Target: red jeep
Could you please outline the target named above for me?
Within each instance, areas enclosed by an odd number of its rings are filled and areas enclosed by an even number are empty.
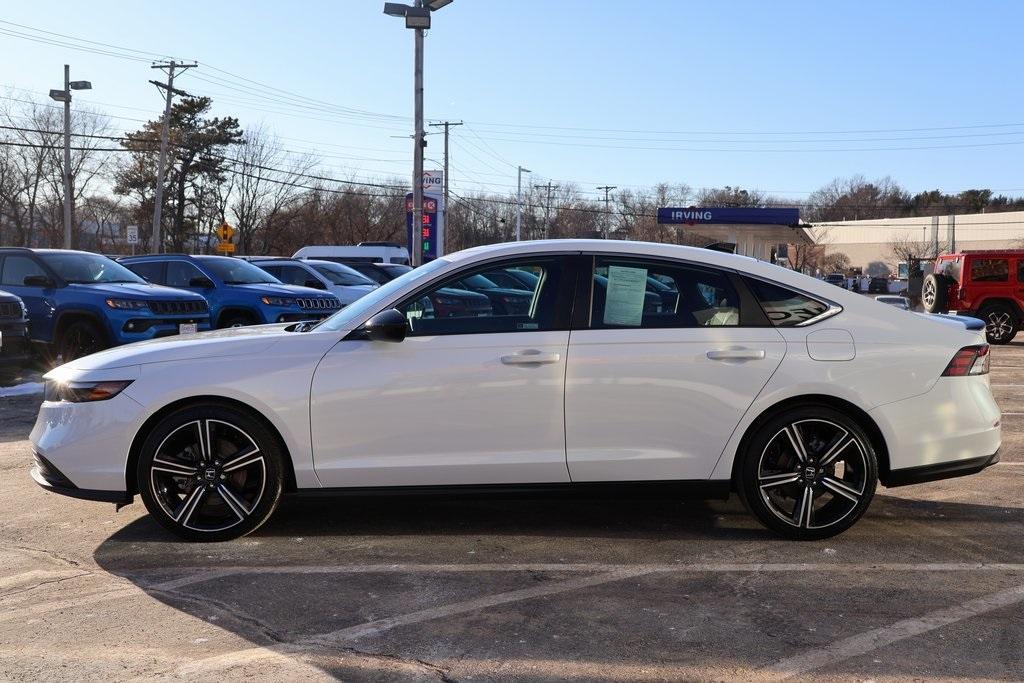
[[[986,336],[990,344],[1005,344],[1011,341],[1024,321],[1024,249],[1018,250],[989,250],[967,251],[939,256],[936,260],[933,273],[924,278],[921,293],[922,304],[928,313],[943,313],[950,312],[982,319],[986,325]]]

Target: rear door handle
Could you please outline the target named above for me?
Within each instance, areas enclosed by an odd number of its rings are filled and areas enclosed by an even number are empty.
[[[764,359],[766,355],[765,350],[761,349],[726,349],[722,350],[717,350],[707,351],[706,357],[712,360],[755,360]]]
[[[560,353],[546,353],[532,349],[512,354],[504,355],[500,357],[501,362],[507,365],[528,365],[557,363],[560,359]]]

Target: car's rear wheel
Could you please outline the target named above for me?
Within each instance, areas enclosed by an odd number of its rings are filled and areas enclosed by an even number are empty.
[[[243,411],[228,405],[205,403],[178,410],[161,420],[145,439],[137,466],[137,486],[148,511],[161,524],[182,538],[197,541],[225,541],[251,533],[269,518],[279,502],[283,488],[283,452],[275,437],[262,423]]]
[[[105,336],[97,324],[89,320],[78,320],[66,326],[61,332],[56,344],[56,352],[59,358],[59,362],[65,363],[104,350],[108,346]]]
[[[737,488],[746,506],[764,525],[786,537],[798,540],[813,540],[833,536],[849,528],[860,518],[870,503],[877,485],[877,458],[870,440],[859,424],[842,413],[829,407],[807,407],[792,409],[768,421],[750,438],[737,471]]]
[[[986,324],[986,336],[988,343],[996,345],[1007,344],[1014,338],[1018,330],[1019,324],[1016,314],[1008,305],[993,305],[982,308],[978,315]]]

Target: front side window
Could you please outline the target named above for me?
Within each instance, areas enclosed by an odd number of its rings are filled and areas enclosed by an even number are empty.
[[[971,280],[975,282],[1004,282],[1008,280],[1009,266],[1007,259],[976,259],[971,262]]]
[[[280,266],[273,269],[270,268],[266,269],[279,279],[286,284],[301,286],[306,286],[307,282],[312,281],[317,282],[318,287],[320,284],[316,277],[302,268],[297,266]]]
[[[678,328],[738,326],[740,321],[739,296],[726,273],[711,269],[659,261],[647,262],[598,257],[594,267],[590,323],[591,329],[632,328]]]
[[[397,307],[408,318],[410,335],[418,336],[543,331],[559,329],[558,312],[559,291],[562,287],[563,271],[560,258],[548,258],[526,259],[501,265],[502,267],[523,269],[536,275],[536,285],[530,289],[501,287],[480,275],[485,270],[495,270],[494,265],[468,272],[444,280],[411,298]],[[469,289],[470,282],[479,289]]]
[[[829,308],[827,304],[800,293],[788,289],[778,285],[750,278],[745,281],[758,301],[766,315],[773,325],[779,327],[792,327],[816,318],[827,312]]]
[[[3,261],[3,270],[0,276],[0,284],[11,286],[24,286],[24,281],[26,277],[33,276],[46,276],[45,271],[32,258],[22,255],[8,255]]]
[[[171,261],[167,263],[166,281],[166,285],[179,288],[190,288],[192,279],[201,278],[208,279],[199,269],[192,264],[184,261]]]

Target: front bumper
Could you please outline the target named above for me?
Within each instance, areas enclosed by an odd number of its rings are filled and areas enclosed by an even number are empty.
[[[178,335],[181,324],[196,324],[198,333],[211,330],[208,314],[180,316],[149,316],[136,314],[129,316],[120,317],[111,320],[112,332],[114,338],[118,344],[123,344]]]
[[[133,502],[134,497],[124,491],[114,491],[90,489],[81,489],[73,483],[58,469],[38,453],[34,453],[34,464],[29,474],[37,484],[46,490],[69,497],[94,501],[114,503],[118,505],[127,505]]]
[[[26,323],[22,322],[0,324],[0,367],[21,366],[32,356]]]

